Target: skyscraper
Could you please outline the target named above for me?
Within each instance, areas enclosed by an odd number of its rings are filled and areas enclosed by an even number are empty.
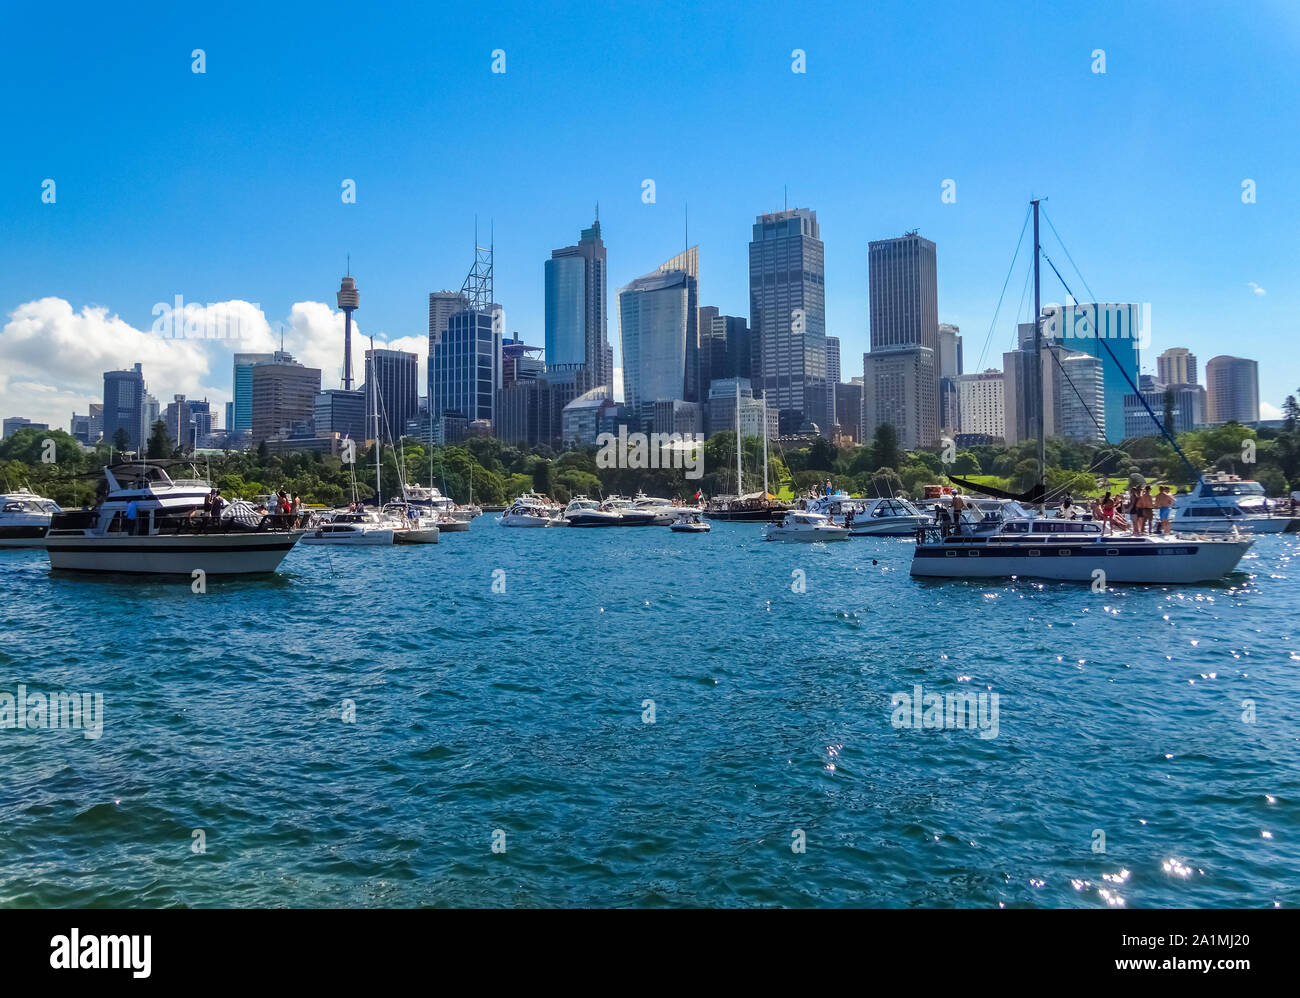
[[[194,421],[191,406],[184,394],[178,394],[166,405],[164,420],[168,436],[176,447],[186,449],[194,446]]]
[[[143,407],[146,391],[141,364],[136,362],[132,370],[104,372],[103,417],[103,438],[111,443],[115,440],[118,430],[126,430],[129,450],[139,450],[145,438],[142,434],[144,415]]]
[[[234,435],[252,432],[252,369],[255,364],[269,362],[274,359],[274,355],[269,353],[235,353],[233,357],[233,420],[227,427],[227,433]]]
[[[493,302],[493,249],[476,246],[474,262],[460,290],[462,309],[448,315],[445,330],[437,337],[431,330],[428,366],[428,410],[434,424],[444,424],[443,439],[450,440],[457,434],[446,432],[445,425],[449,419],[459,428],[461,420],[467,424],[479,420],[494,422],[496,397],[501,386],[503,323],[501,307]],[[431,297],[431,324],[434,303]]]
[[[1132,392],[1139,378],[1140,306],[1129,303],[1074,303],[1065,305],[1047,305],[1042,308],[1042,333],[1044,341],[1060,345],[1069,350],[1084,352],[1101,360],[1104,386],[1104,413],[1095,414],[1105,427],[1105,437],[1109,442],[1118,443],[1124,439],[1124,396]]]
[[[833,385],[841,382],[841,369],[840,338],[833,336],[826,336],[827,350],[826,354],[827,382]]]
[[[448,320],[451,315],[464,310],[468,305],[468,298],[463,292],[445,290],[429,294],[429,345],[431,350],[447,327]]]
[[[690,272],[691,262],[684,254],[669,261],[655,271],[634,280],[618,292],[620,342],[622,351],[624,396],[629,417],[648,425],[654,417],[654,402],[662,400],[693,400],[686,397],[696,384],[696,373],[690,370],[692,356],[698,361],[698,312],[696,280]],[[696,352],[688,347],[693,337],[697,345]]]
[[[937,296],[937,252],[935,243],[912,231],[900,237],[870,242],[868,248],[870,336],[870,352],[864,359],[864,433],[872,433],[881,422],[894,422],[901,446],[911,449],[930,446],[939,438],[940,410],[939,387],[940,365]]]
[[[755,219],[749,251],[750,323],[753,371],[752,380],[756,395],[761,394],[768,406],[779,410],[781,433],[797,433],[805,422],[815,422],[823,433],[830,433],[827,405],[824,263],[824,249],[815,210],[792,209],[761,214]]]
[[[1257,361],[1226,355],[1213,357],[1206,365],[1207,422],[1218,425],[1231,421],[1242,423],[1251,423],[1259,420],[1258,367]]]
[[[367,440],[375,435],[375,405],[377,400],[378,404],[380,438],[385,442],[391,442],[403,436],[407,422],[419,412],[419,393],[418,355],[412,352],[379,348],[365,351],[365,422]]]
[[[544,265],[545,299],[545,354],[548,367],[580,367],[585,375],[578,379],[587,385],[582,390],[614,384],[609,348],[606,307],[606,251],[597,217],[590,228],[582,230],[580,240],[576,245],[555,249]]]
[[[752,372],[751,341],[747,320],[744,316],[719,315],[715,307],[701,308],[700,345],[700,390],[706,401],[709,396],[708,385],[715,380],[741,378],[749,380]],[[708,324],[703,324],[707,314]]]
[[[959,374],[953,379],[956,387],[958,416],[952,428],[962,434],[980,435],[998,439],[1005,436],[1004,387],[1003,373],[993,368],[980,373]]]
[[[315,400],[320,391],[321,369],[308,368],[297,362],[287,352],[275,351],[271,360],[252,366],[252,439],[255,444],[274,438],[287,437],[296,431],[300,432],[314,422]]]
[[[1158,380],[1165,385],[1197,385],[1197,358],[1187,348],[1175,347],[1167,349],[1157,357]]]

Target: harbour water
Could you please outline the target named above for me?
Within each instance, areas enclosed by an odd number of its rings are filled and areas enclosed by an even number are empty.
[[[0,730],[0,905],[195,906],[1293,906],[1300,903],[1300,650],[1295,639],[1300,535],[1263,536],[1231,580],[1192,588],[1126,587],[1097,594],[1077,584],[921,582],[909,578],[909,540],[855,538],[845,545],[764,544],[758,525],[715,523],[707,536],[639,530],[501,530],[490,514],[433,547],[338,550],[297,546],[274,578],[211,581],[200,595],[187,583],[51,575],[43,551],[0,551],[0,691],[103,693],[103,736],[68,730]],[[893,696],[923,692],[998,694],[996,733],[896,726]]]

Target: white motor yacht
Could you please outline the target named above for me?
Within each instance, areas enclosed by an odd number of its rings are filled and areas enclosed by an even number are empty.
[[[382,522],[374,510],[364,510],[357,512],[337,512],[332,518],[309,531],[303,538],[303,543],[310,545],[326,545],[346,547],[365,546],[390,546],[395,543],[395,529],[392,523]]]
[[[1215,534],[1231,532],[1258,534],[1284,532],[1292,526],[1293,518],[1288,515],[1278,515],[1270,504],[1264,489],[1259,483],[1241,479],[1234,475],[1217,474],[1204,476],[1191,494],[1176,495],[1172,518],[1174,531],[1178,533],[1190,532]]]
[[[1067,581],[1117,583],[1196,583],[1219,579],[1233,571],[1254,541],[1240,536],[1184,538],[1165,535],[1118,534],[1104,531],[1102,522],[1043,517],[1006,520],[993,531],[975,531],[968,526],[952,529],[931,526],[920,529],[911,567],[912,576],[974,579],[1026,577]]]
[[[558,510],[548,501],[532,493],[518,497],[502,514],[499,520],[502,527],[517,527],[544,528],[564,525],[564,521]]]
[[[203,502],[210,490],[207,482],[172,482],[161,462],[141,461],[104,468],[107,496],[96,510],[56,513],[45,539],[52,568],[95,572],[192,576],[197,570],[211,576],[273,572],[305,531],[291,527],[294,518],[263,514],[241,515],[232,507],[220,516],[204,515]]]
[[[597,527],[621,525],[621,515],[613,510],[602,509],[600,503],[585,496],[580,495],[573,498],[565,508],[562,518],[570,527]]]
[[[44,547],[46,534],[54,515],[64,512],[56,503],[22,488],[15,492],[0,495],[0,548],[27,548]]]
[[[843,519],[852,536],[900,536],[913,537],[917,528],[932,522],[932,517],[903,499],[885,498],[853,498],[842,491],[807,501],[805,510]],[[852,512],[852,523],[847,519]]]
[[[831,524],[826,515],[814,512],[791,510],[779,524],[771,524],[765,530],[765,539],[769,541],[802,542],[847,541],[849,537],[849,530],[844,526]]]
[[[380,512],[380,522],[393,528],[393,540],[395,544],[437,544],[439,539],[440,527],[437,519],[428,510],[404,503],[387,503]]]
[[[677,511],[681,508],[674,506],[669,500],[645,496],[644,493],[638,492],[633,501],[632,508],[639,513],[649,513],[652,517],[652,524],[661,526],[673,524],[677,517]]]

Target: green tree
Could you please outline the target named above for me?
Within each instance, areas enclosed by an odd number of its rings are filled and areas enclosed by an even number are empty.
[[[164,421],[158,420],[151,426],[151,433],[147,445],[147,457],[151,459],[162,459],[170,456],[173,451],[173,444],[168,434]]]
[[[877,468],[883,470],[887,469],[891,470],[899,466],[902,462],[896,429],[890,423],[882,423],[874,431],[872,448],[874,461]]]

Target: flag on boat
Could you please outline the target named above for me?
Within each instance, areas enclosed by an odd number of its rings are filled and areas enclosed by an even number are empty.
[[[698,500],[702,497],[702,491],[697,489],[697,491],[694,496],[695,499]]]

